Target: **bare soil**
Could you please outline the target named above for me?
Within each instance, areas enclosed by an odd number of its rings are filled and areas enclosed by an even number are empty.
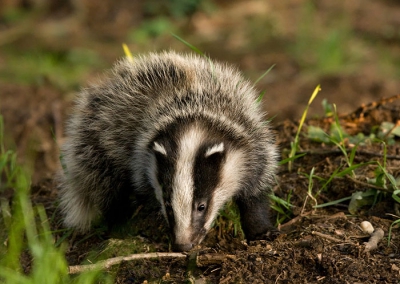
[[[357,191],[365,191],[373,186],[367,183],[367,178],[373,178],[377,164],[366,165],[355,170],[355,177],[335,178],[315,201],[307,194],[309,182],[307,175],[314,167],[315,175],[328,179],[336,169],[346,167],[344,155],[336,146],[312,141],[305,137],[308,126],[317,126],[328,132],[334,121],[332,117],[325,117],[319,108],[320,118],[307,119],[300,141],[300,152],[307,155],[295,160],[293,171],[288,171],[287,164],[280,167],[274,193],[284,199],[291,195],[292,213],[279,227],[281,233],[275,240],[267,241],[246,242],[240,232],[236,234],[226,218],[221,218],[203,243],[185,259],[167,258],[141,260],[125,262],[108,270],[115,276],[115,283],[180,283],[190,281],[196,283],[400,283],[400,225],[392,227],[390,243],[388,237],[390,225],[400,217],[400,210],[390,194],[381,195],[374,206],[363,207],[355,216],[348,212],[348,201],[316,210],[311,206],[350,196]],[[201,13],[194,14],[188,22],[188,30],[199,37],[210,37],[214,42],[203,41],[198,44],[210,53],[212,57],[235,62],[252,78],[254,71],[278,64],[269,81],[260,82],[259,87],[269,90],[263,102],[271,116],[277,116],[273,123],[283,160],[287,156],[307,100],[316,83],[321,83],[323,90],[316,105],[323,97],[338,104],[340,123],[347,133],[353,135],[360,133],[369,136],[383,122],[399,123],[400,119],[399,81],[380,76],[370,63],[358,73],[325,75],[315,78],[300,75],[301,66],[281,49],[282,42],[277,39],[275,48],[269,41],[270,52],[262,53],[256,49],[234,47],[241,46],[244,34],[226,36],[227,46],[223,46],[217,37],[236,27],[231,20],[247,5],[231,6],[223,1],[219,1],[225,12],[223,17],[207,17]],[[44,205],[54,230],[62,229],[61,218],[57,209],[57,188],[55,176],[60,169],[58,149],[63,140],[63,126],[71,105],[70,90],[66,90],[45,79],[41,84],[17,84],[0,80],[0,113],[4,116],[7,145],[15,144],[20,164],[28,163],[32,171],[32,202]],[[170,252],[168,230],[160,214],[143,205],[126,228],[114,233],[99,229],[88,235],[69,235],[64,241],[67,245],[66,257],[71,266],[103,258],[155,251]],[[381,38],[383,27],[400,25],[399,20],[400,7],[396,1],[372,1],[374,5],[349,5],[348,10],[359,16],[351,18],[351,24],[354,29],[397,50],[399,41],[396,37]],[[114,58],[116,48],[105,45],[107,39],[118,40],[113,32],[129,25],[127,17],[115,17],[122,20],[101,33],[100,22],[104,28],[109,15],[106,8],[95,13],[98,18],[87,16],[83,30],[76,29],[83,23],[74,23],[68,32],[78,32],[69,43],[44,40],[43,33],[32,35],[39,43],[56,49],[68,44],[72,47],[85,39],[93,48],[102,48],[104,57]],[[369,143],[357,147],[355,163],[375,161],[383,163],[384,149],[380,143]],[[400,177],[400,142],[398,136],[392,144],[387,146],[386,168],[395,177]],[[360,229],[361,221],[370,221],[374,227],[383,229],[385,235],[375,250],[367,252],[364,245],[371,237]],[[280,12],[282,26],[296,25],[296,7],[285,6],[278,1],[271,1],[272,7]],[[55,16],[71,13],[72,8],[67,5],[51,8],[55,14],[43,16],[49,21],[55,21]],[[317,10],[326,15],[338,8],[330,1],[321,1]],[[29,272],[31,260],[27,254],[21,261]],[[113,244],[120,248],[106,256],[102,254]],[[314,179],[313,194],[324,184]],[[14,192],[6,190],[1,197],[11,199]],[[22,46],[27,44],[29,37],[15,43]],[[56,233],[56,241],[66,236],[62,233]],[[249,5],[250,14],[260,9]],[[43,23],[37,23],[38,29],[47,30]],[[133,15],[140,4],[131,5]],[[141,15],[130,20],[140,22]],[[0,53],[0,62],[8,62]],[[233,46],[232,51],[227,53],[228,46]],[[287,36],[294,32],[287,28]],[[162,41],[153,44],[162,45],[167,43]],[[355,146],[348,142],[347,149]],[[90,6],[91,1],[82,1]],[[94,39],[101,38],[98,44]],[[277,215],[272,211],[273,219]]]

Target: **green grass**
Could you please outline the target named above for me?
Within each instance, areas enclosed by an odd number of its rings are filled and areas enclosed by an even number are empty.
[[[4,148],[3,123],[1,115],[0,117],[0,174],[1,180],[0,189],[0,193],[8,190],[12,190],[14,194],[11,202],[5,199],[1,199],[0,232],[1,241],[0,248],[0,282],[11,284],[15,283],[22,284],[27,283],[38,284],[47,283],[51,284],[56,283],[112,283],[110,276],[105,276],[98,271],[85,272],[76,277],[71,277],[68,272],[68,266],[65,256],[65,246],[55,246],[55,241],[43,206],[32,206],[30,199],[30,177],[23,168],[16,163],[16,155],[11,151]],[[25,259],[32,262],[28,273],[24,272],[25,267],[20,262]]]
[[[291,144],[291,148],[289,156],[288,164],[288,168],[290,172],[291,171],[293,166],[293,160],[292,160],[296,155],[299,145],[299,138],[301,131],[303,125],[307,116],[308,110],[313,101],[321,89],[319,85],[318,85],[311,96],[301,118],[296,135],[293,142]]]
[[[239,237],[243,239],[244,238],[244,234],[241,227],[239,210],[236,204],[232,200],[226,204],[223,210],[221,210],[212,227],[218,232],[218,236],[220,237],[224,234],[229,234],[235,237]]]
[[[349,176],[356,179],[355,170],[372,164],[377,165],[377,169],[375,171],[375,178],[369,180],[371,188],[366,187],[365,191],[356,191],[350,196],[322,204],[315,204],[312,208],[320,208],[335,205],[349,200],[348,208],[349,214],[357,215],[361,208],[374,206],[378,201],[390,193],[395,202],[400,203],[400,193],[399,186],[400,182],[393,175],[389,174],[386,168],[386,146],[384,147],[383,160],[383,165],[381,165],[379,161],[373,161],[362,163],[353,163],[356,152],[354,146],[350,151],[345,148],[344,140],[342,139],[341,143],[333,142],[342,152],[348,167],[338,167],[324,182],[322,178],[314,176],[324,183],[314,195],[315,199],[322,191],[327,190],[328,186],[333,180]],[[310,188],[312,188],[312,181],[311,179],[313,172],[309,176],[309,189],[308,194],[310,197]],[[400,219],[393,222],[389,232],[389,240],[391,236],[391,228],[400,221]],[[340,137],[344,137],[344,133],[340,129]],[[334,140],[334,138],[330,137],[330,141]]]
[[[276,219],[276,225],[281,224],[286,220],[287,220],[291,219],[293,215],[292,210],[293,206],[290,201],[291,201],[292,191],[290,191],[287,195],[286,199],[283,199],[277,196],[273,193],[270,194],[269,197],[271,201],[271,208],[276,211],[277,214]]]
[[[344,202],[348,202],[348,210],[352,215],[357,215],[361,208],[372,207],[383,198],[391,197],[395,202],[400,203],[400,177],[396,177],[389,173],[387,169],[387,144],[393,145],[400,134],[400,127],[388,122],[384,122],[369,135],[367,136],[361,133],[352,136],[346,133],[341,126],[335,105],[329,105],[325,99],[323,105],[326,117],[333,117],[333,121],[329,133],[316,126],[307,126],[307,133],[303,136],[310,141],[333,145],[341,152],[345,163],[338,166],[326,179],[318,176],[313,166],[309,174],[305,173],[297,173],[305,176],[308,180],[307,197],[304,205],[309,203],[313,209],[336,205]],[[320,204],[317,201],[320,194],[329,189],[329,186],[334,180],[349,177],[355,179],[367,180],[365,191],[357,191],[346,197]],[[360,145],[370,145],[374,143],[381,143],[383,147],[382,161],[356,162],[357,152]],[[289,157],[281,161],[281,165],[288,163],[291,171],[293,161],[307,154],[306,152],[296,156],[299,146],[299,139],[303,125],[310,105],[319,87],[317,87],[309,101],[307,106],[300,121],[296,135],[291,145]],[[272,207],[277,213],[277,224],[292,217],[291,191],[286,198],[281,198],[274,195],[271,196],[272,203]],[[361,176],[357,176],[356,171],[370,165],[377,166],[373,178],[368,179]],[[389,231],[389,239],[390,241],[392,228],[400,222],[400,216],[392,216],[398,219],[391,224]]]

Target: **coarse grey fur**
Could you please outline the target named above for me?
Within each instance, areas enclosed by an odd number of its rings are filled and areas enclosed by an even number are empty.
[[[103,217],[109,222],[130,217],[132,206],[128,197],[133,193],[142,194],[153,193],[161,205],[161,210],[172,228],[177,250],[186,250],[202,241],[219,211],[229,199],[234,199],[238,204],[241,214],[242,226],[248,239],[264,238],[273,228],[269,221],[267,193],[274,182],[274,175],[277,164],[277,151],[272,133],[257,100],[258,95],[250,83],[242,77],[236,69],[195,55],[184,55],[173,52],[165,52],[136,57],[132,61],[125,59],[118,61],[107,78],[80,92],[75,107],[67,125],[67,139],[62,149],[64,172],[60,188],[61,206],[66,225],[86,232],[95,221]]]

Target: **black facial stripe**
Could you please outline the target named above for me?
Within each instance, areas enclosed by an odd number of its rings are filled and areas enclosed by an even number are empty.
[[[221,170],[225,157],[225,152],[216,152],[206,157],[205,154],[208,149],[220,143],[216,141],[215,143],[206,144],[199,148],[195,159],[193,171],[194,183],[194,197],[192,206],[193,210],[192,219],[192,224],[196,232],[197,231],[204,227],[205,222],[207,221],[211,212],[210,206],[214,191],[220,181]],[[198,211],[198,206],[204,203],[206,209],[202,211]]]
[[[172,188],[173,178],[175,174],[176,170],[177,150],[178,146],[176,141],[178,141],[179,134],[177,133],[177,129],[167,129],[170,131],[163,131],[158,134],[152,141],[148,146],[148,151],[153,153],[155,155],[156,163],[156,172],[157,170],[156,178],[162,189],[164,206],[165,206],[168,221],[171,228],[174,228],[175,224],[175,219],[171,203],[172,193]],[[166,155],[155,150],[154,149],[155,142],[165,149]]]
[[[216,142],[216,143],[204,145],[200,147],[195,158],[194,166],[193,170],[194,182],[195,189],[194,190],[194,200],[206,199],[212,195],[213,191],[218,184],[220,179],[220,170],[223,161],[225,157],[225,152],[217,152],[209,156],[205,157],[206,150],[221,142]]]
[[[175,142],[159,137],[156,141],[160,146],[164,147],[165,151],[166,151],[166,155],[157,151],[153,149],[149,150],[154,152],[156,160],[157,175],[157,179],[162,188],[164,196],[164,200],[170,201],[172,192],[172,188],[171,187],[172,183],[172,179],[175,173],[176,147]],[[151,144],[154,145],[154,142]]]

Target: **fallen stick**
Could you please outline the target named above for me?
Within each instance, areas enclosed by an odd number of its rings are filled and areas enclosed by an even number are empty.
[[[206,254],[197,256],[196,261],[197,266],[200,267],[204,267],[212,265],[217,265],[222,263],[227,259],[235,260],[237,259],[235,255],[230,255],[215,253],[210,253]]]
[[[124,261],[128,261],[140,259],[159,258],[171,257],[174,258],[186,258],[188,255],[181,253],[146,253],[144,254],[133,254],[128,256],[124,256],[112,258],[100,261],[94,264],[82,265],[69,266],[68,271],[69,269],[69,274],[75,274],[87,271],[98,269],[107,269],[114,265],[119,264]]]
[[[334,242],[340,243],[344,242],[342,240],[338,239],[322,233],[316,231],[312,231],[312,235],[315,235],[326,239]]]
[[[365,247],[364,251],[367,252],[373,251],[373,250],[377,249],[379,241],[384,237],[384,231],[380,228],[376,228],[378,229],[375,229],[370,238],[368,242],[365,243]]]
[[[281,225],[279,225],[278,230],[280,230],[284,228],[289,227],[297,222],[302,218],[311,214],[312,214],[312,211],[308,211],[310,212],[306,212],[301,215],[299,215],[292,219],[286,223]]]

